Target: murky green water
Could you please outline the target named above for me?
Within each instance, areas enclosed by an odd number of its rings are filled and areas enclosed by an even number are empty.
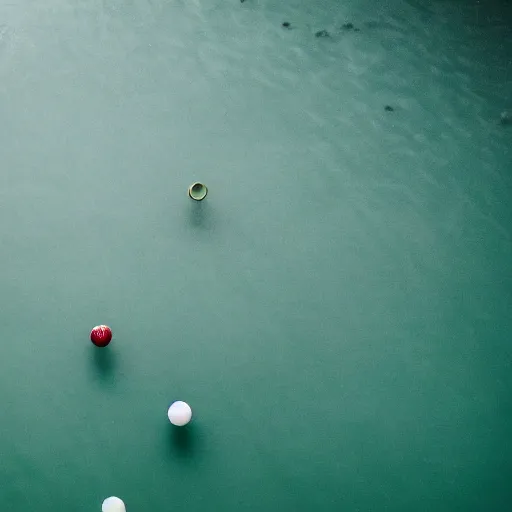
[[[124,498],[129,512],[180,510],[194,511],[502,511],[510,505],[512,353],[512,127],[499,124],[500,112],[512,108],[511,13],[507,6],[436,2],[321,2],[118,0],[24,0],[0,3],[0,235],[1,335],[0,511],[99,511],[102,499],[113,494]],[[172,431],[165,412],[173,399],[187,400],[194,410],[194,420],[187,431]],[[102,322],[114,329],[114,342],[102,353],[88,342],[89,329]],[[197,179],[209,186],[207,201],[193,205],[185,191]],[[324,29],[330,37],[314,37]]]

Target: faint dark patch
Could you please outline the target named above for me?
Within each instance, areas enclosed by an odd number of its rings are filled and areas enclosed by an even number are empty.
[[[326,30],[321,30],[315,33],[315,37],[320,38],[329,38],[331,37],[330,33]]]
[[[500,115],[500,124],[504,126],[511,125],[512,125],[512,112],[508,111],[502,111]]]
[[[386,28],[387,24],[388,25],[390,24],[378,21],[368,21],[364,23],[366,27],[371,29]]]
[[[344,30],[348,30],[346,31],[354,30],[355,28],[353,24],[354,23],[348,22],[344,24],[343,23],[342,28]]]
[[[286,21],[282,23],[282,27],[290,29],[288,28],[291,28],[291,24],[288,22]]]
[[[113,382],[117,366],[117,358],[110,347],[100,348],[94,347],[93,349],[92,364],[95,375],[101,380]]]
[[[389,105],[385,105],[384,110],[387,112],[393,112],[395,111],[394,107],[393,107]]]
[[[190,224],[195,228],[200,229],[210,229],[212,226],[212,212],[209,206],[207,201],[203,200],[204,201],[190,201],[188,208],[188,216]]]
[[[435,17],[436,13],[427,2],[423,2],[419,0],[405,0],[406,3],[410,5],[424,14],[428,15],[428,18]]]
[[[400,27],[388,22],[382,21],[368,21],[364,23],[364,24],[366,28],[371,29],[379,30],[392,31],[396,33],[400,33],[402,32],[400,28]]]
[[[197,426],[193,421],[189,424],[182,427],[178,427],[168,424],[166,426],[164,434],[169,455],[172,459],[178,458],[184,460],[188,460],[192,461],[197,459],[200,454],[200,436]]]

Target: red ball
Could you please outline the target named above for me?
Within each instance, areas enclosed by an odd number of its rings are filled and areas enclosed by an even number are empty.
[[[108,326],[104,325],[100,325],[93,328],[90,335],[90,338],[93,344],[98,347],[106,347],[110,342],[112,338],[112,331]]]

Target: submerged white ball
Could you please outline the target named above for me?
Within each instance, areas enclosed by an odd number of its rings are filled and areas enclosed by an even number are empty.
[[[192,415],[192,411],[190,407],[186,402],[180,401],[176,401],[172,403],[168,410],[168,417],[171,423],[176,426],[183,426],[189,423],[191,419]]]
[[[112,496],[112,497],[107,498],[103,501],[102,508],[102,512],[126,512],[126,508],[124,502],[120,498]]]

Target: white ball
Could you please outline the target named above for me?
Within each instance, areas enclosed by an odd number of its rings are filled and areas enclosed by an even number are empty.
[[[192,411],[189,405],[182,401],[176,401],[172,403],[168,410],[168,417],[171,423],[176,426],[183,426],[189,423],[191,419],[192,415]]]
[[[102,512],[126,512],[125,504],[120,498],[112,496],[112,497],[107,498],[103,501],[102,508]]]

